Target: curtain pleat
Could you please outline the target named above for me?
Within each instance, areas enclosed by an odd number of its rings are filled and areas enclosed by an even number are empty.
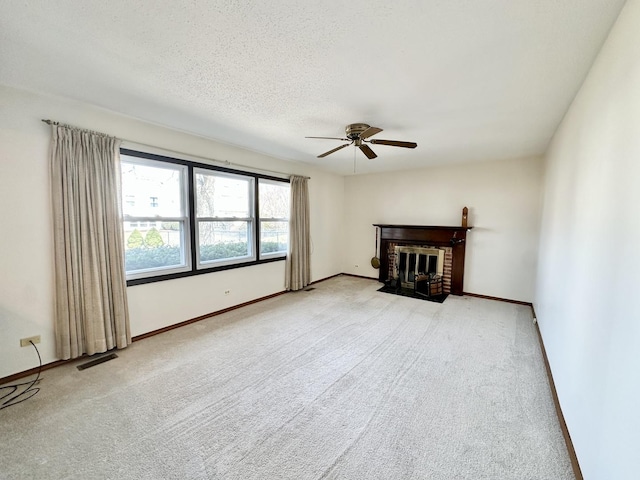
[[[60,125],[53,125],[50,158],[54,240],[55,274],[55,327],[57,355],[63,359],[75,358],[84,354],[90,355],[116,348],[123,348],[131,343],[125,277],[120,185],[119,154],[119,140],[97,133]]]
[[[308,179],[304,177],[292,176],[291,181],[290,231],[289,248],[286,263],[285,286],[286,290],[299,290],[305,288],[310,282],[310,229],[308,183]]]

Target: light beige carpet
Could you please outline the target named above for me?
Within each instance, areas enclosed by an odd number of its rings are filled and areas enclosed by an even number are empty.
[[[541,479],[558,480],[574,478],[555,413],[529,307],[455,295],[440,304],[377,292],[379,282],[343,276],[313,285],[315,290],[290,293],[138,342],[110,361],[80,372],[72,364],[44,372],[39,394],[24,403],[0,411],[0,478],[5,479],[439,479]]]

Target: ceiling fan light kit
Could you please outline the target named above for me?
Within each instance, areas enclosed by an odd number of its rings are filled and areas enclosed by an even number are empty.
[[[319,159],[327,156],[350,145],[354,145],[360,149],[369,160],[378,157],[375,153],[366,143],[407,148],[417,148],[417,143],[413,142],[375,139],[367,140],[368,138],[384,131],[380,128],[371,126],[364,123],[354,123],[346,126],[345,130],[346,138],[334,137],[304,137],[306,138],[338,140],[348,142],[322,154],[318,155]]]

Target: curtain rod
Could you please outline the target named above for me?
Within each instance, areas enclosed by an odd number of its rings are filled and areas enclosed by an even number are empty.
[[[257,172],[261,172],[280,175],[289,176],[293,174],[271,170],[234,163],[226,160],[220,160],[202,156],[187,153],[143,143],[131,140],[119,138],[121,141],[158,150],[161,150],[180,155],[197,158],[211,162],[215,162],[223,164],[225,166],[230,166],[253,170]],[[61,125],[60,123],[49,119],[41,119],[41,121],[49,125]],[[302,177],[308,180],[312,177],[303,176]]]

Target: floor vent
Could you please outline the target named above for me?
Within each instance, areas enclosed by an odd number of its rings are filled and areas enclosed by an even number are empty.
[[[115,353],[111,353],[109,354],[83,364],[77,366],[78,371],[79,370],[83,370],[97,365],[108,361],[114,359],[118,357]]]

